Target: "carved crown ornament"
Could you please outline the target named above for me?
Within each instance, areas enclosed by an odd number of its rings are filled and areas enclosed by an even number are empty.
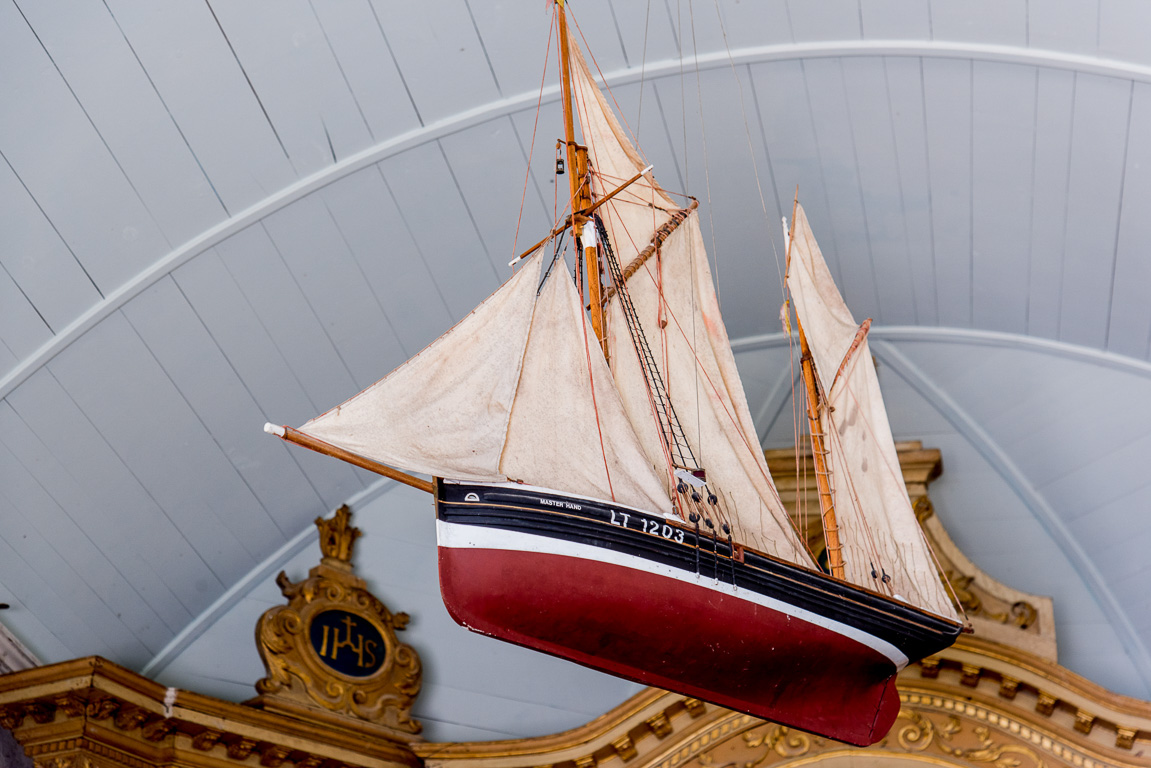
[[[264,709],[308,717],[342,717],[359,719],[385,729],[393,737],[406,741],[416,739],[423,726],[411,717],[411,706],[421,687],[421,663],[413,648],[399,641],[395,632],[405,629],[410,616],[392,612],[366,588],[366,583],[354,574],[351,560],[354,543],[362,533],[351,525],[351,511],[343,505],[331,519],[316,518],[323,558],[303,582],[294,583],[281,571],[276,580],[288,604],[265,611],[256,628],[257,646],[267,674],[255,684],[260,696],[248,703]]]

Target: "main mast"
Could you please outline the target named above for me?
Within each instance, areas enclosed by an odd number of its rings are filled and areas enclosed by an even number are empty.
[[[588,210],[592,204],[588,179],[587,147],[577,144],[575,140],[569,36],[566,19],[565,0],[555,0],[558,13],[561,85],[561,97],[563,108],[565,136],[564,140],[568,170],[573,234],[578,247],[582,247],[587,276],[588,296],[592,327],[602,350],[607,356],[602,306],[601,268],[595,239],[594,228],[590,229],[591,237],[584,241],[584,225],[588,220]]]

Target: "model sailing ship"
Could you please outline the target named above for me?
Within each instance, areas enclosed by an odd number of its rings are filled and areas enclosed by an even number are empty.
[[[796,206],[789,238],[787,284],[797,315],[828,563],[826,571],[815,562],[780,501],[761,451],[716,299],[694,202],[683,208],[656,184],[593,81],[582,55],[568,36],[562,0],[557,0],[566,158],[573,214],[526,255],[515,275],[455,327],[376,384],[298,429],[267,426],[279,436],[429,491],[435,497],[441,591],[451,616],[469,629],[639,681],[861,746],[884,737],[900,709],[894,679],[901,667],[951,645],[962,628],[909,503],[863,327],[856,324],[833,283],[801,208]],[[544,247],[571,228],[584,270],[571,280]],[[573,112],[579,115],[583,145],[576,143]]]

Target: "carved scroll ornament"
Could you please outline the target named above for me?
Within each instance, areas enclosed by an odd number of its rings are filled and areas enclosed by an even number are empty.
[[[324,556],[322,564],[312,569],[307,579],[295,584],[281,571],[276,581],[289,603],[266,611],[256,627],[257,644],[267,675],[255,684],[265,702],[276,699],[365,720],[404,734],[418,734],[422,727],[409,713],[421,686],[421,666],[418,654],[395,635],[409,623],[408,614],[392,612],[366,589],[366,583],[352,573],[350,562],[352,545],[361,532],[351,526],[347,509],[343,506],[332,520],[317,519]]]

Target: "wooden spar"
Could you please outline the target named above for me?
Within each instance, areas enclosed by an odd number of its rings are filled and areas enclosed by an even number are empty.
[[[822,520],[829,567],[833,577],[845,579],[845,571],[833,497],[830,486],[830,477],[826,461],[827,451],[818,405],[820,401],[812,355],[797,310],[796,319],[801,348],[801,365],[806,392],[807,412]],[[795,211],[794,206],[786,258],[787,264],[786,269],[790,269],[790,251],[794,237]]]
[[[434,485],[430,482],[321,441],[291,427],[270,425],[265,425],[265,431],[277,435],[285,440],[310,449],[319,453],[330,456],[429,493],[433,492]]]
[[[572,225],[572,217],[568,216],[561,225],[555,228],[546,236],[509,262],[508,266],[512,266],[524,258],[532,254],[550,240]],[[589,216],[598,208],[609,201],[624,189],[640,179],[645,174],[653,167],[649,166],[626,181],[607,195],[597,201],[586,210],[585,214]],[[694,200],[692,206],[699,205]]]
[[[601,272],[598,250],[593,236],[590,245],[584,245],[583,226],[587,220],[591,201],[587,183],[588,164],[586,148],[575,143],[569,36],[566,19],[565,0],[555,0],[558,13],[561,84],[561,97],[563,109],[566,150],[571,200],[573,235],[583,248],[589,294],[591,323],[601,349],[607,352],[604,335],[600,277]]]

